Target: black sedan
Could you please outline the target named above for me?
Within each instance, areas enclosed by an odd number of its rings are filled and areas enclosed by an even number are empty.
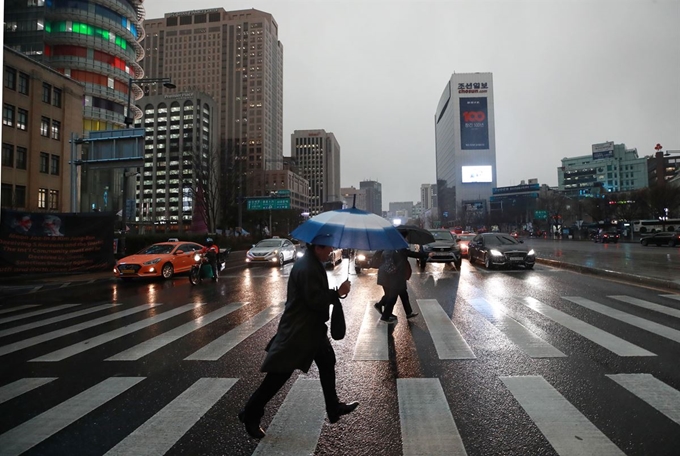
[[[660,246],[664,245],[673,247],[680,245],[680,231],[676,231],[674,232],[660,232],[642,237],[640,242],[643,246],[652,245]]]
[[[534,250],[524,245],[522,240],[517,240],[508,234],[494,232],[478,234],[468,243],[468,251],[469,261],[471,264],[477,261],[484,264],[488,270],[498,266],[508,266],[512,267],[520,265],[528,269],[534,268],[535,260],[535,254]]]

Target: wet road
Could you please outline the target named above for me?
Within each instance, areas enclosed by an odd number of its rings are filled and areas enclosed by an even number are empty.
[[[0,454],[55,455],[147,454],[192,455],[311,454],[337,455],[466,454],[473,455],[678,454],[680,415],[680,293],[615,281],[540,264],[533,270],[491,271],[464,262],[461,272],[442,265],[428,265],[424,272],[416,271],[409,283],[411,300],[419,316],[408,321],[397,303],[398,325],[391,327],[381,325],[372,304],[382,296],[373,271],[351,275],[346,261],[328,274],[331,285],[341,283],[348,275],[354,286],[344,305],[348,329],[346,339],[336,342],[338,390],[341,400],[359,400],[359,409],[332,425],[325,419],[316,370],[296,374],[269,405],[262,423],[269,436],[260,442],[248,438],[235,415],[262,378],[259,372],[264,347],[275,331],[291,266],[228,271],[218,282],[192,287],[184,276],[168,282],[91,284],[26,296],[0,311]],[[573,255],[577,246],[622,256],[642,246],[631,244],[595,246],[583,242],[566,245],[530,240],[544,257]],[[658,250],[675,264],[678,249]]]

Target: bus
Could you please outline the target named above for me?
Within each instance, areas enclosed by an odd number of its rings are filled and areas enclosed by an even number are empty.
[[[654,232],[669,231],[671,232],[680,229],[680,218],[670,219],[670,218],[663,221],[658,219],[640,220],[635,220],[632,222],[634,233],[639,234],[656,233]]]

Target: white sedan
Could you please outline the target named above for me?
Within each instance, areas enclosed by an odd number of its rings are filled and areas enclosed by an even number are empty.
[[[282,265],[288,261],[294,261],[296,258],[296,247],[290,240],[280,238],[262,239],[247,252],[245,261],[248,265],[253,264],[259,264]]]

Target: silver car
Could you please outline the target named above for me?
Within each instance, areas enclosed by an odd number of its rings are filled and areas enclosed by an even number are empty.
[[[295,246],[290,240],[281,238],[271,238],[262,240],[255,245],[247,252],[245,261],[247,265],[260,264],[276,265],[281,266],[288,261],[295,261],[297,251]]]

